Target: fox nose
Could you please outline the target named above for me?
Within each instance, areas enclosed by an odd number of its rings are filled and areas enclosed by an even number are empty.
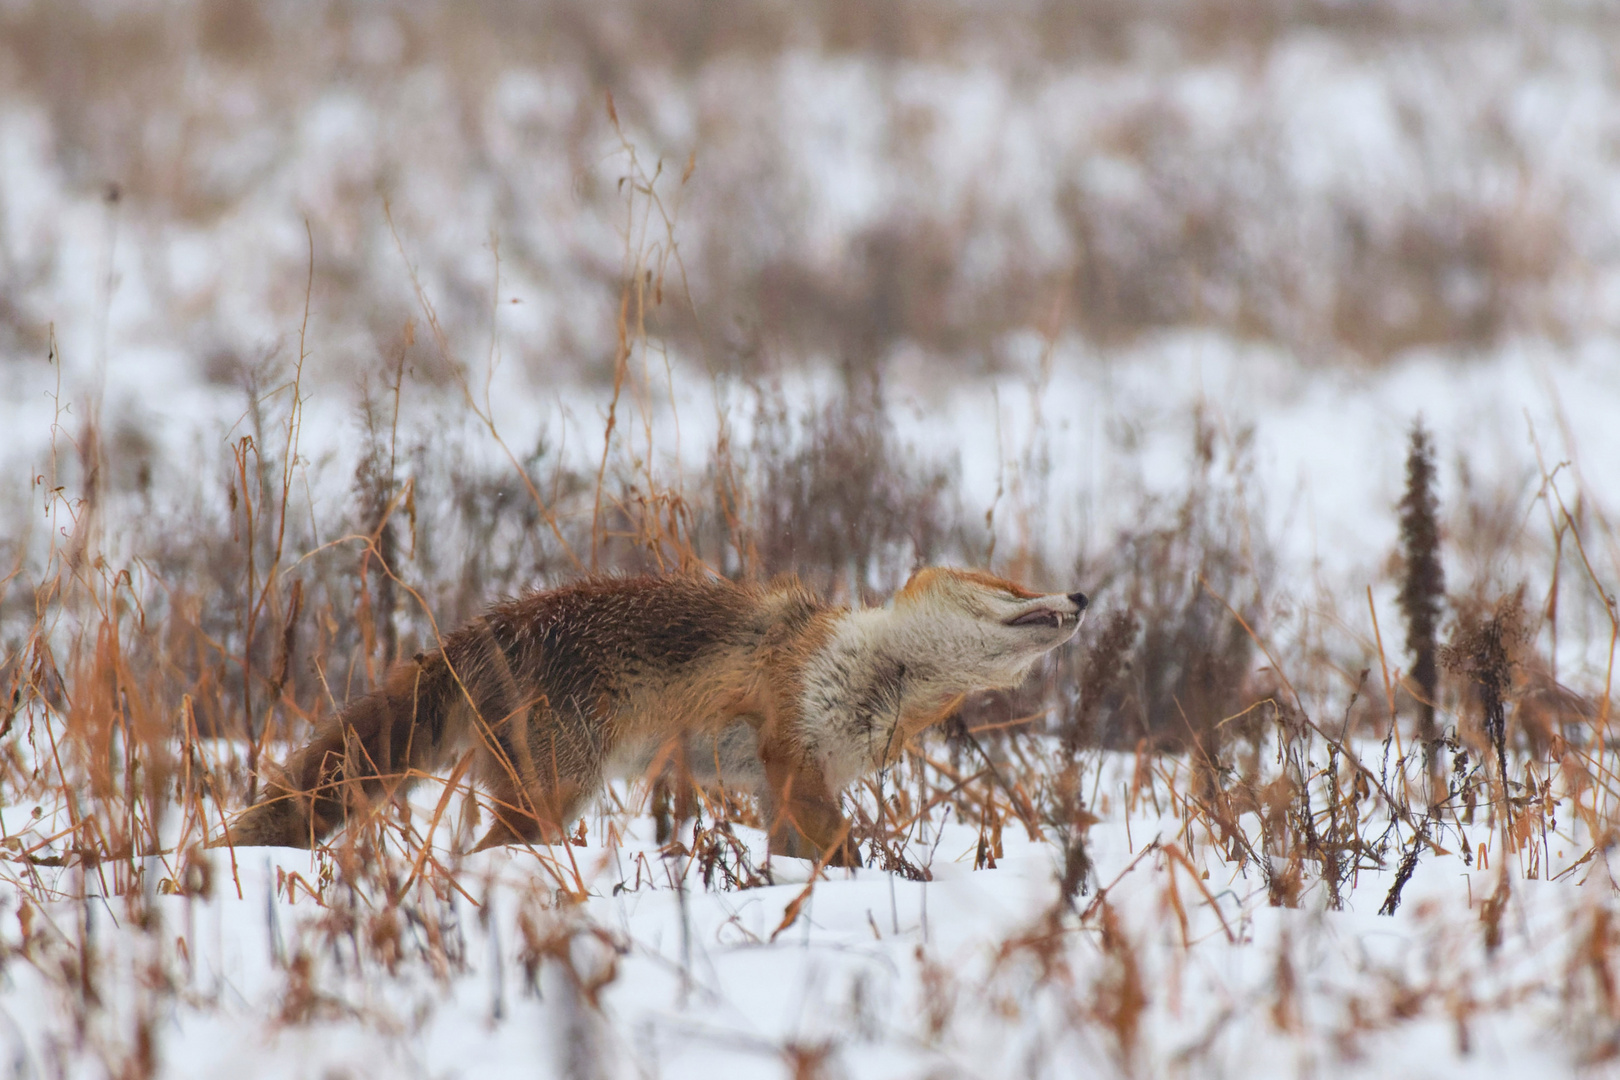
[[[1079,592],[1068,594],[1067,598],[1074,604],[1080,612],[1084,612],[1089,606],[1089,601],[1087,596],[1083,593]]]

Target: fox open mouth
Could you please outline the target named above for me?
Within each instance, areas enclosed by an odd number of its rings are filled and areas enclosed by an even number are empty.
[[[1080,612],[1066,613],[1045,607],[1038,607],[1005,621],[1006,626],[1043,626],[1058,628],[1079,622]]]

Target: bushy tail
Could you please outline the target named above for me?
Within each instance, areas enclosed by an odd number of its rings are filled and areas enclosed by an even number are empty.
[[[311,847],[342,824],[351,802],[371,803],[431,770],[448,753],[454,732],[446,731],[452,703],[459,691],[443,655],[438,652],[395,666],[382,686],[359,699],[319,727],[313,740],[289,760],[282,775],[269,781],[261,799],[228,826],[228,837],[215,845]]]

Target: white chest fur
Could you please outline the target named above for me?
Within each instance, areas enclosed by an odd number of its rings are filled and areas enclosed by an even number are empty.
[[[1009,656],[1004,637],[981,622],[933,609],[859,609],[843,615],[824,647],[806,664],[798,738],[807,756],[818,763],[834,790],[892,760],[903,737],[899,724],[902,715],[932,711],[959,694],[977,689],[1012,685],[1021,680],[1035,656]]]

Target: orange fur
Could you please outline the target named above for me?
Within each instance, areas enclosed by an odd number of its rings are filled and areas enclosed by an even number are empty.
[[[892,763],[910,738],[953,712],[967,691],[1015,682],[1035,657],[1073,634],[1085,598],[1040,595],[984,573],[931,568],[920,571],[897,596],[894,610],[831,608],[789,578],[765,587],[700,576],[593,578],[505,603],[447,636],[439,649],[394,667],[384,684],[327,721],[267,787],[266,797],[230,824],[230,843],[311,846],[342,823],[353,805],[375,804],[473,747],[478,778],[491,796],[496,822],[479,846],[558,839],[610,772],[661,772],[679,760],[699,778],[754,788],[761,793],[773,853],[848,862],[857,857],[838,807],[839,788],[853,775]]]

